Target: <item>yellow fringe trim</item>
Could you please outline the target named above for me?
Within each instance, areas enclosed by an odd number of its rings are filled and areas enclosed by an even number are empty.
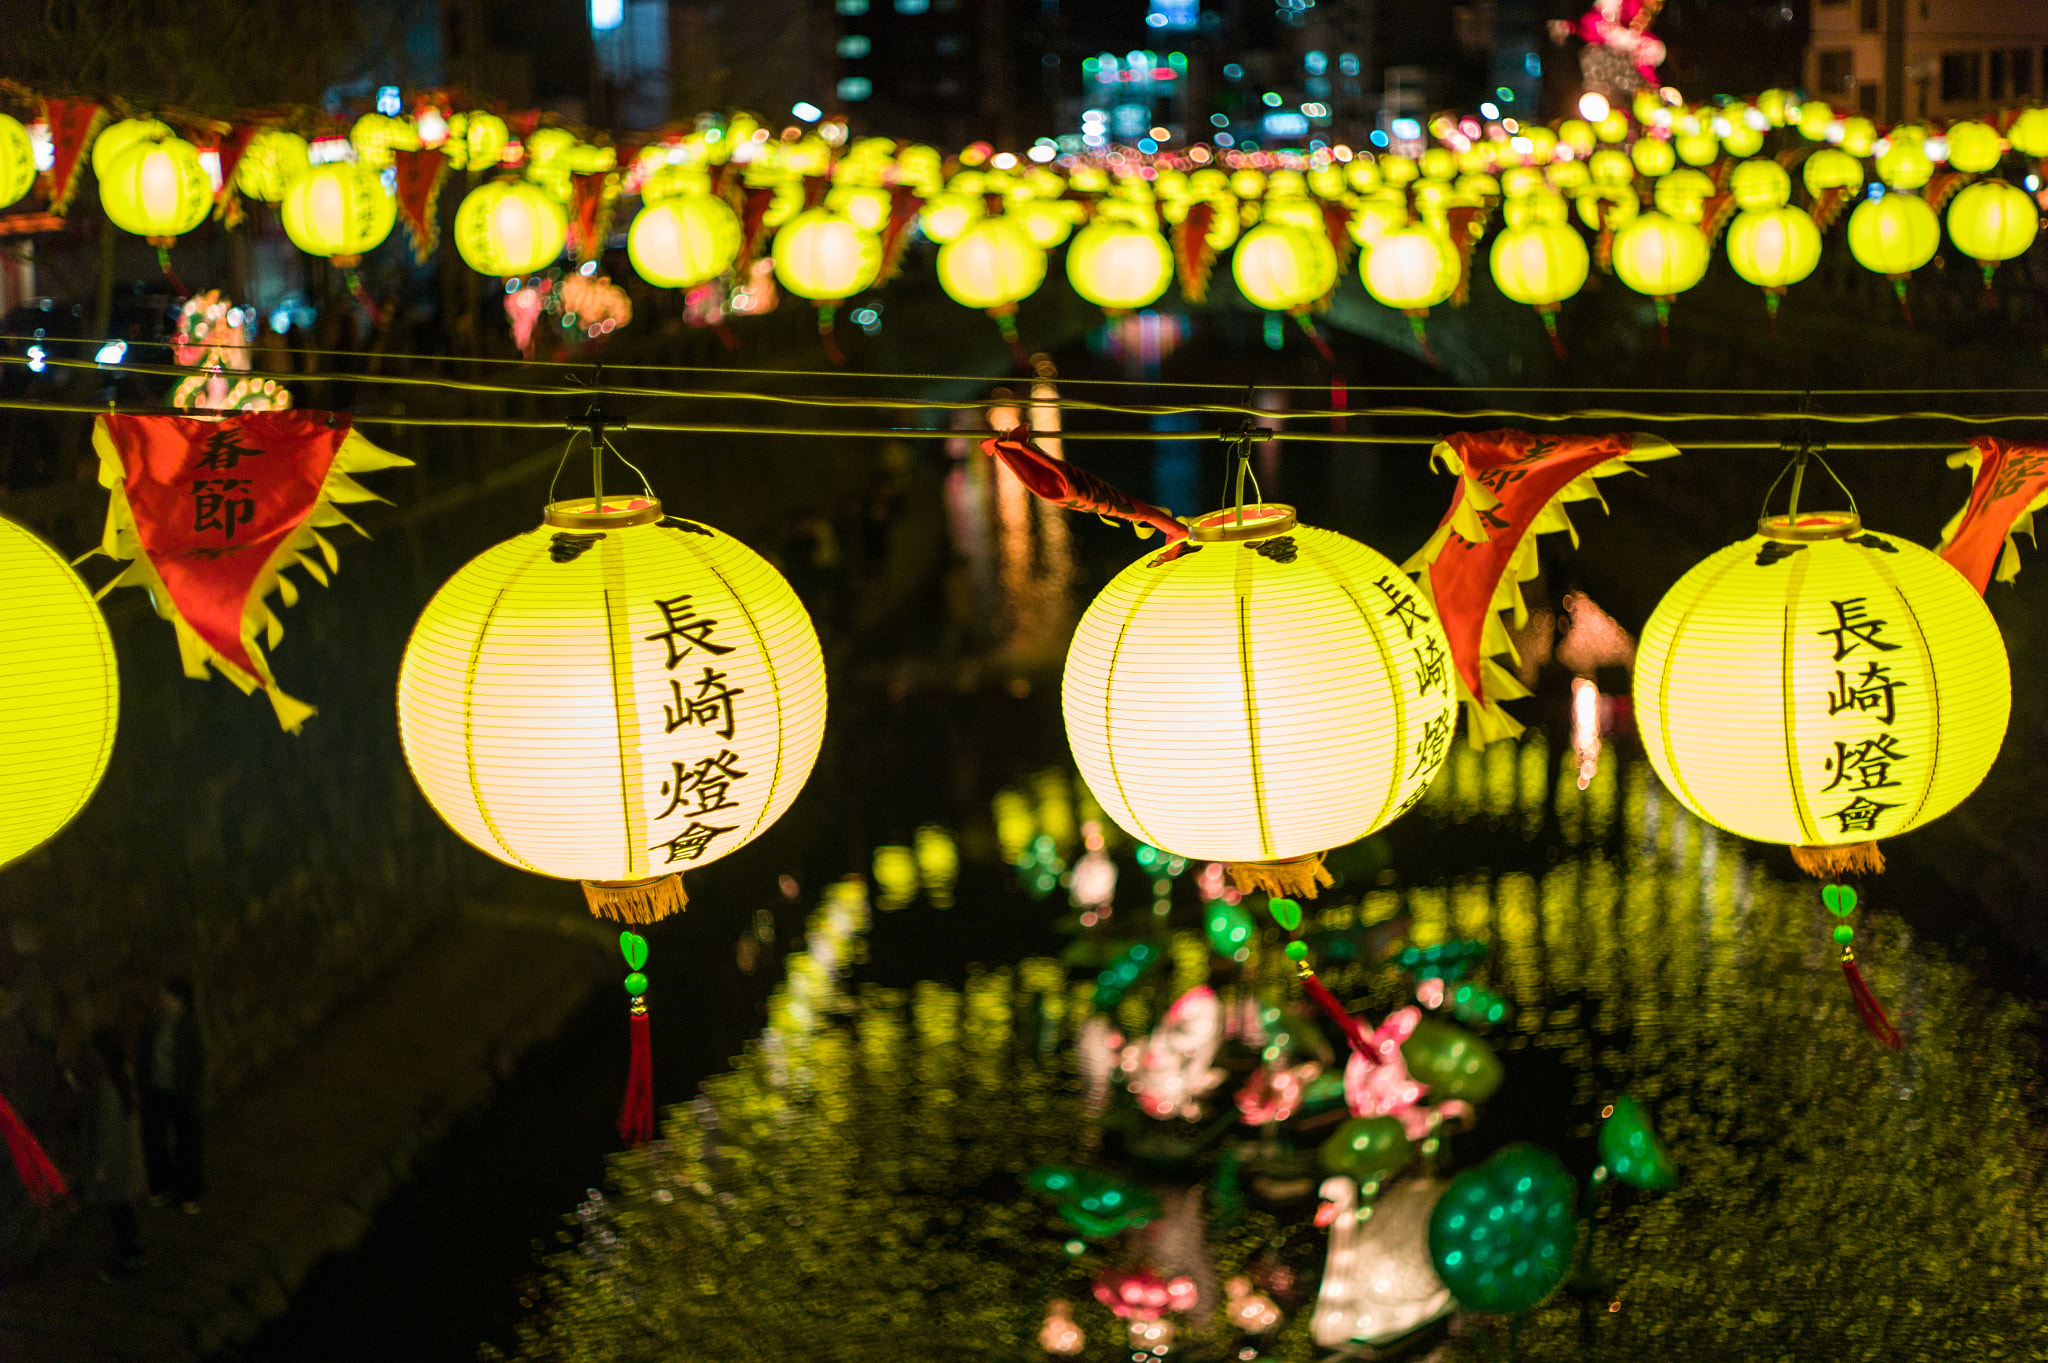
[[[1468,739],[1472,747],[1483,748],[1491,741],[1518,736],[1525,727],[1500,708],[1501,702],[1531,695],[1514,673],[1495,659],[1505,656],[1518,666],[1520,659],[1502,612],[1511,612],[1514,629],[1525,626],[1529,614],[1521,586],[1541,571],[1537,537],[1543,533],[1565,532],[1577,547],[1579,535],[1563,504],[1592,499],[1608,510],[1594,480],[1626,472],[1641,472],[1632,466],[1638,462],[1675,457],[1681,452],[1662,437],[1638,433],[1630,436],[1631,450],[1576,476],[1548,501],[1533,519],[1496,584],[1481,638],[1481,694],[1475,697],[1459,676],[1456,689],[1468,719]],[[1430,459],[1460,478],[1460,495],[1452,515],[1402,568],[1416,577],[1421,592],[1436,606],[1428,567],[1436,561],[1453,533],[1470,544],[1489,540],[1492,535],[1482,514],[1500,505],[1500,499],[1473,476],[1449,441],[1436,444]]]
[[[1844,875],[1859,876],[1881,874],[1885,869],[1884,858],[1877,842],[1865,842],[1834,846],[1793,846],[1790,851],[1801,870],[1818,879],[1830,879]]]
[[[651,880],[607,882],[581,881],[588,906],[595,916],[633,924],[647,924],[683,911],[689,901],[680,873],[671,873]]]
[[[2044,491],[2029,503],[2013,521],[2006,533],[2003,547],[1993,577],[1995,581],[2010,583],[2015,581],[2022,565],[2016,539],[2023,532],[2038,549],[2033,513],[2048,508],[2048,489]],[[1974,445],[1946,458],[1946,465],[1952,468],[1967,466],[1971,471],[1973,493],[1982,462],[1982,452]],[[1965,503],[1944,527],[1936,553],[1944,553],[1951,546],[1969,510],[1971,498],[1966,498]]]
[[[125,469],[102,419],[96,419],[93,440],[99,459],[98,481],[109,490],[108,514],[101,544],[80,559],[98,552],[128,565],[94,594],[97,600],[120,586],[143,586],[159,616],[173,624],[185,676],[204,680],[209,664],[245,694],[264,689],[282,729],[295,735],[316,709],[278,690],[265,653],[284,637],[283,623],[265,599],[274,590],[287,608],[297,603],[300,589],[282,570],[296,565],[324,587],[340,562],[335,547],[319,531],[345,525],[368,537],[336,504],[388,500],[357,484],[353,475],[413,464],[409,459],[378,449],[353,429],[338,448],[310,515],[273,555],[255,579],[245,602],[240,638],[257,670],[252,674],[222,656],[186,623],[143,547],[125,491]]]
[[[1242,894],[1261,890],[1271,896],[1304,899],[1316,899],[1320,887],[1334,884],[1333,876],[1323,867],[1324,853],[1284,861],[1228,863],[1225,867],[1234,887]]]

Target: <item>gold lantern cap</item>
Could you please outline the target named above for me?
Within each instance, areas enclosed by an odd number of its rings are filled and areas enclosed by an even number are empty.
[[[1858,534],[1862,528],[1860,516],[1852,511],[1805,512],[1796,516],[1776,515],[1761,517],[1758,522],[1758,534],[1765,538],[1785,542],[1807,543],[1845,539]]]
[[[588,497],[569,499],[548,504],[543,521],[548,526],[576,530],[620,529],[655,523],[661,520],[664,514],[659,500],[648,496],[624,496],[599,499]]]
[[[1283,504],[1254,503],[1216,511],[1195,518],[1189,522],[1191,538],[1198,543],[1264,539],[1294,529],[1298,523],[1295,508]]]

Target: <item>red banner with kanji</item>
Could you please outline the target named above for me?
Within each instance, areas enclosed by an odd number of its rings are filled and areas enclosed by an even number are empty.
[[[1511,611],[1518,629],[1528,619],[1520,585],[1539,572],[1536,535],[1557,530],[1577,535],[1563,506],[1567,501],[1601,499],[1593,480],[1629,469],[1632,462],[1671,457],[1680,452],[1663,439],[1649,435],[1551,436],[1503,430],[1479,434],[1456,433],[1435,447],[1432,458],[1460,477],[1449,508],[1433,536],[1403,569],[1420,573],[1419,585],[1434,604],[1450,642],[1461,698],[1467,705],[1470,740],[1474,746],[1521,733],[1523,726],[1500,709],[1501,702],[1530,694],[1515,676],[1493,659],[1516,652],[1500,612]]]
[[[99,481],[111,491],[102,553],[131,562],[100,594],[122,585],[146,586],[159,613],[174,624],[186,675],[203,679],[209,663],[245,692],[263,688],[284,728],[295,733],[314,709],[280,692],[262,650],[282,639],[282,624],[264,598],[275,589],[288,607],[297,600],[297,588],[281,571],[297,565],[324,585],[339,559],[320,529],[353,524],[335,503],[381,500],[350,476],[411,462],[378,449],[352,431],[346,415],[297,410],[247,413],[219,419],[108,414],[96,418],[94,441],[100,458]]]
[[[407,231],[416,262],[423,264],[431,255],[438,241],[438,196],[448,168],[448,157],[439,151],[395,149],[393,153],[398,215]]]
[[[1977,437],[1969,448],[1948,458],[1949,467],[1970,466],[1974,477],[1969,501],[1945,527],[1939,550],[1942,557],[1966,576],[1982,594],[1993,579],[2011,583],[2021,569],[2016,539],[2021,532],[2034,539],[2033,513],[2048,506],[2048,444],[2011,442],[1991,437]]]

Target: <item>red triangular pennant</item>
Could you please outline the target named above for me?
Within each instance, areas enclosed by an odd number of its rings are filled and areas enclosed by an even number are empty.
[[[76,189],[86,151],[107,115],[104,108],[91,100],[45,97],[42,101],[42,119],[49,131],[52,150],[51,168],[42,173],[42,190],[53,213],[64,214]]]
[[[407,231],[415,260],[423,264],[433,252],[438,240],[438,196],[448,168],[448,157],[438,150],[413,150],[395,149],[393,153],[398,214]]]

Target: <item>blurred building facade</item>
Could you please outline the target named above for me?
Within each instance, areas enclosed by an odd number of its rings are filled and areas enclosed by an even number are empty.
[[[1928,118],[1949,120],[1986,115],[2010,104],[2030,100],[2048,87],[2048,5],[2039,0],[1815,0],[1805,82],[1817,95],[1881,121]]]

